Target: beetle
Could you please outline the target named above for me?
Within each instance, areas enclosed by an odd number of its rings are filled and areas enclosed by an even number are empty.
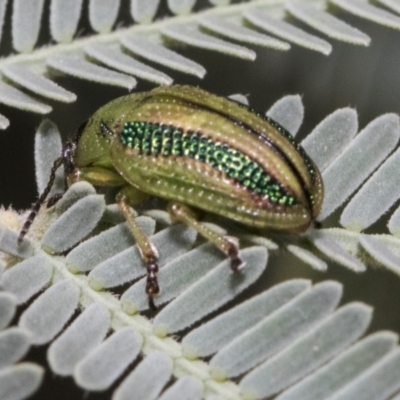
[[[320,211],[323,199],[323,182],[318,168],[303,149],[283,127],[268,117],[234,101],[212,94],[196,87],[175,85],[168,87],[160,87],[148,92],[132,94],[115,99],[99,109],[82,125],[73,141],[67,142],[60,156],[54,163],[47,188],[37,201],[19,235],[19,243],[23,239],[41,205],[45,200],[53,183],[56,169],[64,163],[68,185],[83,179],[97,186],[113,186],[121,188],[116,197],[119,207],[126,219],[147,266],[147,281],[146,290],[150,303],[159,290],[157,275],[157,250],[136,223],[130,207],[141,203],[149,196],[156,196],[169,200],[168,210],[173,218],[186,224],[212,242],[230,258],[232,271],[238,271],[243,265],[236,242],[218,233],[199,221],[196,209],[223,216],[249,227],[280,232],[304,232],[313,224]]]

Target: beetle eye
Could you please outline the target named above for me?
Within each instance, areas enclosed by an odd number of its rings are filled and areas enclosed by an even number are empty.
[[[100,131],[102,136],[104,137],[108,136],[112,136],[113,134],[112,130],[103,122],[100,122]]]

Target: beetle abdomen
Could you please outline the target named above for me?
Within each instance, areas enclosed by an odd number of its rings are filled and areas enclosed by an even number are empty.
[[[171,156],[178,157],[188,157],[208,165],[214,169],[225,173],[227,177],[236,181],[250,192],[262,196],[267,196],[270,202],[282,205],[294,205],[296,201],[295,197],[291,195],[280,186],[277,180],[265,171],[260,164],[238,150],[226,144],[203,135],[199,132],[189,131],[184,132],[183,129],[168,125],[144,122],[125,122],[120,138],[123,145],[137,150],[139,155],[167,157]]]

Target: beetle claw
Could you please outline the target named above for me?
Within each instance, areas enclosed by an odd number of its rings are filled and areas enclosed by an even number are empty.
[[[152,311],[156,311],[157,310],[157,306],[155,305],[153,296],[148,295],[150,296],[148,296],[148,301],[149,307]]]
[[[231,258],[231,269],[233,273],[239,273],[242,271],[246,264],[240,257],[236,256],[237,257]]]

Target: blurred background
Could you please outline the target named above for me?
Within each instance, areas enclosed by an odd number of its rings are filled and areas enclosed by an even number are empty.
[[[372,40],[370,47],[349,45],[329,39],[333,46],[331,55],[327,56],[292,45],[292,49],[287,52],[280,52],[259,47],[252,47],[257,53],[257,61],[249,62],[208,51],[180,47],[179,52],[203,65],[208,71],[203,80],[166,69],[159,68],[174,78],[175,83],[196,85],[223,96],[239,93],[247,95],[253,108],[264,112],[276,101],[286,94],[301,94],[305,108],[305,118],[298,137],[303,138],[326,116],[339,108],[351,106],[358,111],[360,130],[376,117],[389,112],[400,113],[400,70],[400,32],[339,12],[337,16],[370,36]],[[358,299],[374,306],[375,310],[370,330],[389,329],[400,332],[400,278],[383,269],[369,268],[366,273],[358,275],[338,265],[330,264],[327,273],[316,272],[288,254],[281,253],[273,257],[265,274],[257,284],[259,289],[272,286],[277,282],[296,277],[308,278],[315,282],[327,279],[339,280],[344,286],[343,303]],[[44,117],[0,105],[0,112],[10,118],[11,126],[6,130],[0,132],[0,204],[20,210],[29,208],[37,197],[34,170],[34,132]],[[78,95],[78,99],[74,104],[50,103],[54,110],[48,117],[58,125],[64,140],[73,135],[75,129],[99,107],[115,97],[127,94],[127,90],[110,87],[66,77],[58,77],[54,79],[62,86]],[[8,8],[0,55],[10,54],[10,6]],[[128,1],[123,1],[119,19],[123,27],[130,24]],[[84,13],[80,22],[80,37],[91,33],[87,23],[87,13]],[[384,217],[367,232],[385,232],[387,218]],[[49,45],[48,26],[46,22],[41,32],[40,45]],[[136,91],[150,90],[155,85],[139,80]],[[63,385],[73,381],[57,377],[57,394],[61,393]],[[45,355],[40,349],[34,349],[29,356],[44,359]],[[328,222],[337,227],[339,211]],[[160,16],[170,15],[164,4],[159,11]],[[107,394],[97,395],[91,393],[86,398],[107,398]],[[41,390],[37,398],[45,398],[50,393]],[[196,9],[200,9],[208,4],[204,1],[197,4]],[[83,392],[76,388],[76,396],[82,396]],[[293,24],[303,27],[298,21],[290,20]],[[43,22],[48,20],[48,14],[44,14]],[[73,398],[70,391],[66,398]],[[87,10],[87,0],[83,6]],[[48,9],[48,0],[44,8]],[[306,28],[311,34],[312,28]]]

